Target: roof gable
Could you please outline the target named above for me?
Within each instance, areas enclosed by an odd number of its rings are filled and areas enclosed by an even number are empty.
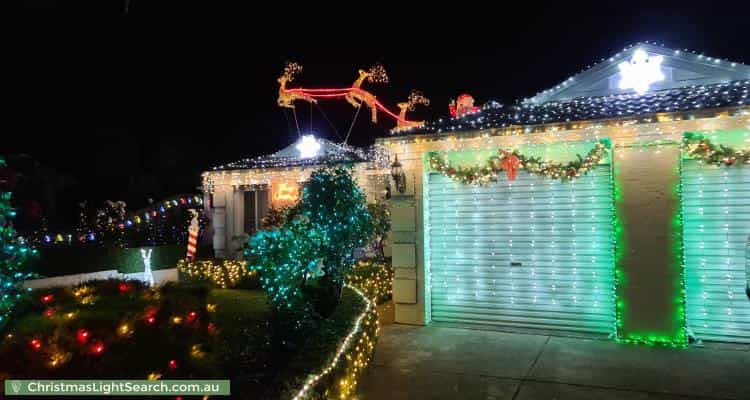
[[[648,92],[698,85],[711,85],[750,78],[750,66],[739,63],[668,48],[648,43],[637,43],[594,66],[570,78],[553,88],[543,91],[524,102],[528,104],[538,104],[553,101],[565,101],[582,97],[591,97],[635,93],[632,88],[620,88],[620,83],[623,77],[620,64],[630,62],[637,51],[644,51],[652,60],[659,58],[662,80],[650,83]]]

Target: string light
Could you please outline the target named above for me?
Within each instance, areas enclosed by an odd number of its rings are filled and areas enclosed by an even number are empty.
[[[737,139],[747,147],[750,143],[750,131],[746,130],[710,135],[701,135],[690,133],[684,135],[681,163],[682,210],[684,217],[684,250],[686,293],[687,300],[686,315],[688,328],[700,339],[735,342],[750,343],[750,303],[744,293],[746,285],[745,268],[745,243],[750,227],[746,214],[745,206],[750,203],[750,198],[744,189],[750,180],[747,150],[739,151],[715,142]]]
[[[207,280],[222,288],[234,288],[242,281],[249,278],[253,278],[257,276],[257,271],[253,270],[248,270],[246,261],[225,260],[218,263],[212,260],[188,262],[184,260],[178,261],[177,268],[179,273],[186,275],[187,278],[193,280]]]
[[[164,231],[155,227],[161,223],[168,213],[178,210],[201,208],[204,200],[198,195],[179,195],[181,196],[159,202],[138,213],[132,214],[126,214],[123,202],[108,202],[105,211],[101,211],[102,215],[109,216],[109,219],[102,219],[96,223],[95,231],[85,231],[86,227],[78,226],[76,235],[64,232],[53,234],[42,232],[36,232],[28,236],[28,241],[36,246],[53,245],[65,245],[69,246],[85,244],[100,244],[107,240],[112,239],[121,246],[125,245],[125,236],[128,231],[143,232]],[[187,225],[183,227],[172,227],[173,232],[167,232],[173,236],[169,240],[163,237],[151,238],[150,241],[155,243],[178,242],[184,239],[184,234],[187,230]]]
[[[660,113],[674,113],[678,114],[693,113],[702,109],[737,107],[750,104],[750,80],[741,80],[725,83],[685,87],[648,92],[644,94],[624,94],[590,97],[582,97],[567,101],[555,101],[539,104],[527,103],[504,106],[496,102],[489,102],[483,106],[481,111],[458,117],[427,122],[419,128],[392,130],[391,134],[429,134],[473,130],[502,129],[504,133],[520,132],[525,134],[549,130],[546,124],[577,125],[596,125],[608,120],[638,117],[651,118]]]
[[[425,261],[430,307],[425,318],[437,321],[506,325],[518,327],[569,330],[613,334],[616,320],[612,263],[614,248],[612,217],[611,161],[608,140],[599,140],[591,147],[590,142],[546,144],[514,152],[522,167],[537,173],[518,175],[517,180],[500,180],[497,176],[503,161],[496,156],[478,167],[452,168],[451,162],[468,164],[469,160],[482,159],[496,151],[454,151],[440,155],[429,153],[424,157]],[[580,151],[587,148],[589,154],[570,164],[556,163],[523,154],[538,154],[542,151],[555,157]],[[492,179],[500,183],[487,186]]]
[[[345,285],[358,295],[365,302],[365,309],[357,318],[351,330],[340,344],[331,362],[319,372],[308,377],[302,387],[294,396],[292,400],[300,400],[308,398],[320,380],[335,371],[340,371],[343,367],[343,377],[339,381],[336,390],[340,399],[348,399],[355,394],[358,379],[371,360],[379,330],[378,324],[377,313],[372,301],[364,293],[350,285]]]

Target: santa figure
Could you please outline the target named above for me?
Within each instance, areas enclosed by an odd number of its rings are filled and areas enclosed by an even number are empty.
[[[474,105],[474,100],[472,96],[468,94],[460,94],[456,100],[452,100],[449,104],[449,109],[451,117],[459,117],[466,114],[475,112],[479,111],[479,107]]]

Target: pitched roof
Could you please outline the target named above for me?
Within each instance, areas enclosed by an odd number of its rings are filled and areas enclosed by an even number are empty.
[[[495,102],[486,103],[481,111],[460,117],[444,119],[428,122],[421,128],[401,132],[405,134],[425,134],[477,129],[498,128],[514,125],[528,125],[606,119],[639,116],[658,113],[692,111],[701,109],[733,107],[750,105],[750,79],[719,84],[688,87],[649,92],[642,95],[630,94],[577,98],[569,101],[552,101],[540,104],[527,103],[505,106]]]
[[[296,146],[301,142],[299,140],[276,153],[238,160],[233,162],[213,167],[212,170],[260,169],[292,167],[301,167],[334,164],[341,164],[361,162],[372,162],[378,160],[378,154],[376,149],[368,149],[366,150],[345,144],[334,143],[328,140],[318,138],[317,141],[320,146],[317,156],[311,157],[301,157],[299,151]]]
[[[394,132],[402,135],[440,133],[453,131],[521,126],[641,116],[658,113],[692,111],[702,109],[750,106],[750,66],[735,62],[705,56],[684,50],[675,50],[649,43],[637,43],[551,88],[538,93],[533,97],[508,106],[492,101],[486,103],[479,112],[453,118],[443,118],[425,123],[424,127]],[[642,94],[637,94],[634,90],[621,88],[619,84],[623,77],[620,64],[627,62],[638,51],[644,51],[651,57],[658,57],[664,79],[650,85],[649,90]]]

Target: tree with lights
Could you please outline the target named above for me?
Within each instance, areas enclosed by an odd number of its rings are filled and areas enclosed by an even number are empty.
[[[339,167],[322,169],[312,173],[310,179],[305,185],[300,203],[288,212],[284,222],[276,228],[258,231],[250,240],[245,256],[248,260],[248,268],[259,271],[262,286],[268,294],[274,309],[274,323],[278,330],[275,339],[277,346],[297,342],[308,330],[315,315],[326,316],[331,313],[339,301],[345,277],[355,263],[354,249],[365,247],[373,234],[374,228],[363,192],[357,185],[348,169]]]
[[[325,288],[330,301],[336,304],[341,292],[346,274],[350,271],[356,260],[354,254],[356,249],[365,247],[373,234],[374,229],[364,193],[354,180],[349,169],[341,167],[318,170],[312,173],[304,188],[299,211],[322,233],[321,254],[324,264],[322,271],[324,278],[318,283]]]
[[[16,215],[10,203],[12,184],[10,180],[0,178],[0,327],[3,326],[17,303],[22,297],[24,292],[20,287],[20,282],[33,276],[24,267],[28,258],[37,251],[26,246],[22,238],[17,237],[10,220]],[[6,168],[5,160],[0,157],[0,170]]]

